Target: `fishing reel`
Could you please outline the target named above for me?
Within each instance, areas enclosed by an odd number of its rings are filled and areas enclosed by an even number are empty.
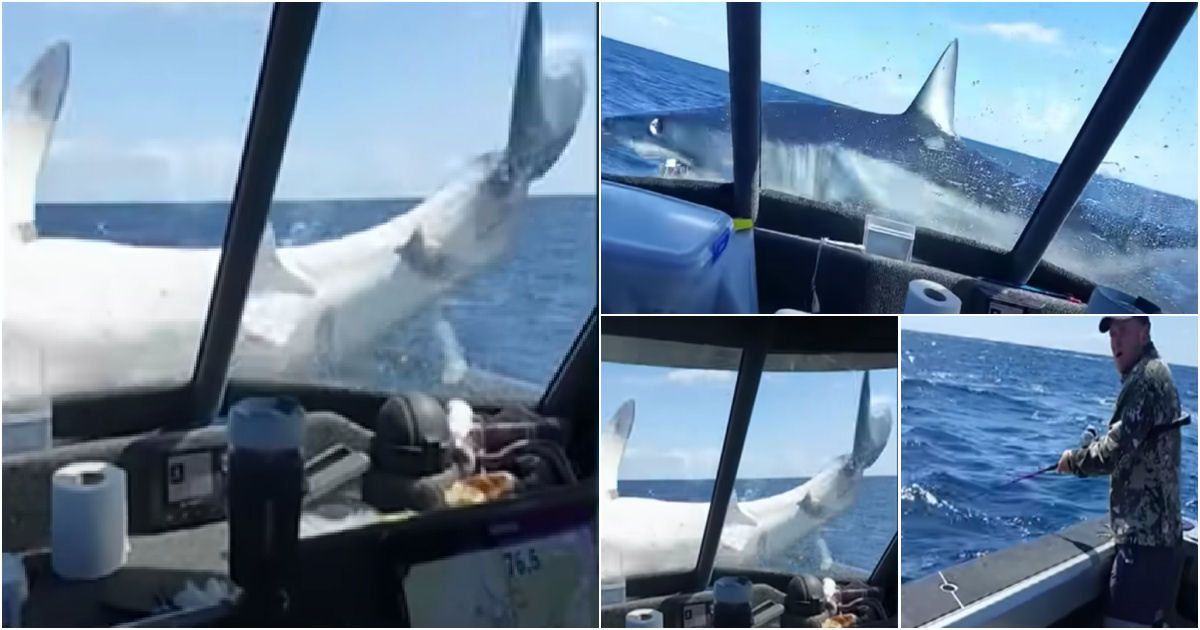
[[[1081,435],[1079,447],[1081,449],[1089,447],[1098,437],[1098,431],[1094,426],[1088,425]]]
[[[785,610],[780,619],[780,627],[855,627],[871,625],[888,617],[883,601],[884,593],[881,589],[856,580],[840,581],[827,577],[823,578],[809,574],[802,574],[794,577],[789,584],[784,603]]]

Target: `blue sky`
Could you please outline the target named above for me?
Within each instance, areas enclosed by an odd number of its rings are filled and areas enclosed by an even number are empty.
[[[1080,4],[980,3],[892,4],[763,3],[763,77],[766,81],[867,110],[894,113],[906,109],[949,41],[958,37],[960,48],[956,98],[956,127],[960,135],[1058,162],[1063,157],[1144,10],[1145,3]],[[1101,167],[1101,172],[1144,186],[1197,199],[1197,31],[1195,15]],[[601,35],[727,70],[725,11],[723,4],[640,4],[610,3],[601,5]]]
[[[1098,332],[1099,316],[1044,315],[1008,316],[905,316],[901,318],[901,329],[931,332],[1102,355],[1111,357],[1108,336]],[[1197,320],[1195,316],[1156,316],[1152,318],[1152,337],[1162,357],[1172,364],[1197,366]]]
[[[41,182],[40,201],[223,200],[231,195],[271,10],[265,4],[43,4],[4,5],[3,12],[3,86],[6,96],[46,46],[62,38],[72,43],[72,76],[64,110]],[[333,3],[323,5],[277,192],[283,198],[378,197],[421,196],[452,177],[456,168],[478,154],[505,146],[524,4],[447,4]],[[596,11],[594,3],[545,4],[542,16],[548,44],[581,55],[588,72],[589,91],[577,133],[561,160],[533,189],[534,194],[594,193],[596,177]]]
[[[726,427],[736,373],[732,371],[686,370],[605,362],[601,366],[601,417],[606,421],[627,398],[635,399],[635,422],[620,473],[622,479],[713,479]],[[808,477],[814,474],[835,457],[851,452],[862,372],[768,372],[760,384],[738,478]],[[895,410],[897,373],[895,369],[871,371],[872,398],[890,401]],[[897,461],[894,418],[891,439],[876,463],[865,472],[869,475],[896,475]]]

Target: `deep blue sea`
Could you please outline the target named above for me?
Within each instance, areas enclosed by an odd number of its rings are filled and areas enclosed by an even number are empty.
[[[1077,446],[1082,432],[1089,424],[1105,431],[1119,388],[1119,377],[1109,357],[909,331],[901,332],[901,519],[902,578],[909,580],[1013,544],[1051,533],[1084,519],[1107,515],[1108,479],[1049,474],[989,492],[1010,479],[1056,462],[1062,451]],[[1192,415],[1193,423],[1184,427],[1181,463],[1181,496],[1184,513],[1197,518],[1197,368],[1171,365],[1183,410]]]
[[[534,387],[538,394],[550,380],[596,303],[596,198],[591,196],[548,196],[529,199],[512,257],[501,265],[471,279],[442,301],[442,310],[461,343],[470,366]],[[36,221],[40,236],[99,239],[141,246],[221,247],[228,214],[228,203],[39,204]],[[406,388],[438,389],[440,384],[440,354],[429,333],[433,315],[432,307],[399,325],[381,340],[369,371],[356,368],[341,373],[335,365],[321,378],[383,391],[395,391]],[[420,200],[275,201],[269,217],[280,247],[307,244],[367,229],[415,207]]]
[[[1107,241],[1101,236],[1095,247],[1053,246],[1046,258],[1099,283],[1109,284],[1152,299],[1167,312],[1197,313],[1197,202],[1099,175],[1092,179],[1080,198],[1088,203],[1088,222],[1119,234],[1124,231],[1171,235],[1172,242],[1187,242],[1187,246],[1114,255],[1106,253]],[[601,117],[727,105],[728,101],[728,76],[727,72],[612,39],[602,38]],[[1022,179],[1044,189],[1058,168],[1056,163],[964,138],[965,144]],[[660,164],[643,159],[624,147],[604,142],[601,157],[602,173],[656,175]],[[762,83],[763,102],[797,102],[830,104],[828,100],[768,83]],[[1008,247],[1016,240],[1016,233],[981,236],[978,231],[965,235]]]
[[[760,568],[796,573],[816,571],[822,558],[816,543],[816,535],[824,538],[834,562],[867,574],[874,568],[897,530],[896,497],[896,477],[865,477],[855,505],[813,535],[799,542],[787,553],[772,559],[769,565]],[[622,496],[633,496],[675,501],[708,502],[711,498],[714,480],[619,480],[618,493]],[[780,493],[802,484],[806,479],[738,479],[734,484],[739,501],[753,500]]]

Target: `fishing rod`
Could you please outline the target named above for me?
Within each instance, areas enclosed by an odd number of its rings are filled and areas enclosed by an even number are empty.
[[[1003,489],[1020,481],[1033,478],[1055,470],[1057,466],[1057,462],[1033,472],[1021,475],[998,486],[988,489],[972,498],[972,502],[983,496]],[[1147,433],[1147,440],[1156,437],[1165,432],[1183,427],[1191,422],[1190,414],[1183,414],[1179,419],[1167,424],[1154,426]],[[1082,448],[1088,446],[1097,436],[1096,430],[1089,426],[1085,431],[1080,446]]]

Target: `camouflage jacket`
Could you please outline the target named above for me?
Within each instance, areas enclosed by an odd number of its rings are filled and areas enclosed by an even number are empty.
[[[1153,426],[1173,423],[1180,415],[1179,399],[1169,368],[1151,343],[1146,346],[1140,359],[1122,378],[1122,385],[1107,434],[1100,436],[1088,446],[1073,451],[1069,459],[1072,472],[1080,476],[1111,475],[1109,500],[1111,525],[1116,543],[1155,546],[1173,546],[1179,543],[1181,534],[1180,481],[1181,431],[1170,430],[1153,435],[1147,435]]]

